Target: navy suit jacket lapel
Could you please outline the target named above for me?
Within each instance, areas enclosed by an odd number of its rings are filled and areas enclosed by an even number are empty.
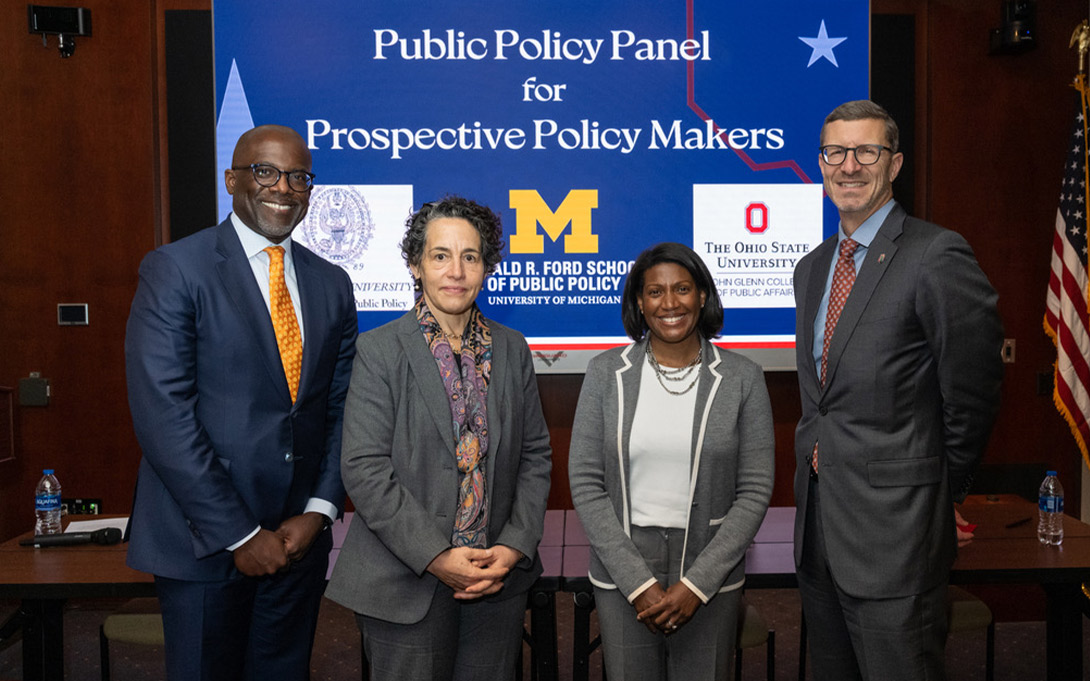
[[[229,217],[217,227],[217,241],[216,250],[219,260],[215,266],[224,285],[223,289],[235,308],[244,325],[254,337],[254,347],[259,348],[260,361],[269,373],[272,383],[277,386],[283,398],[290,403],[290,396],[269,312],[256,282],[251,265],[246,257]]]
[[[324,291],[323,282],[314,267],[313,259],[317,257],[296,242],[292,247],[293,251],[293,261],[298,285],[303,322],[305,330],[299,392],[300,396],[308,382],[309,378],[317,369],[316,363],[321,354],[322,341],[331,325],[331,320],[327,318],[324,302]]]
[[[866,256],[838,321],[829,349],[826,382],[826,388],[831,384],[841,357],[875,289],[883,277],[898,250],[895,241],[901,234],[906,212],[896,204],[879,229],[867,250]]]

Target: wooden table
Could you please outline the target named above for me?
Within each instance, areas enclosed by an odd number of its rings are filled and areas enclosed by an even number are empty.
[[[1082,592],[1080,584],[1090,580],[1090,526],[1069,516],[1064,516],[1064,542],[1058,547],[1041,545],[1036,538],[1037,507],[1022,499],[1013,502],[975,505],[962,509],[967,520],[978,524],[973,542],[960,549],[951,576],[952,583],[1039,583],[1046,593],[1046,642],[1047,680],[1083,680]],[[1011,524],[1018,523],[1028,517],[1032,519],[1013,528]]]
[[[18,541],[32,535],[28,533],[0,544],[0,598],[22,600],[18,617],[22,618],[23,633],[22,650],[24,681],[60,681],[64,677],[63,654],[63,613],[66,600],[70,598],[127,598],[155,596],[153,577],[125,566],[126,545],[122,544],[112,546],[88,545],[36,549],[32,547],[19,546]]]
[[[102,546],[93,544],[39,549],[18,545],[20,540],[30,536],[30,532],[0,544],[0,599],[22,600],[19,614],[23,630],[23,676],[26,681],[60,681],[64,678],[63,657],[63,615],[65,603],[69,598],[131,598],[156,596],[152,575],[134,570],[125,565],[127,545]],[[554,681],[557,677],[557,659],[555,609],[555,593],[560,590],[565,511],[547,511],[544,534],[539,551],[545,571],[531,590],[528,604],[531,610],[531,662],[539,681]],[[333,524],[334,547],[330,555],[330,573],[340,552],[352,514]],[[95,519],[109,516],[88,516]]]
[[[1040,584],[1046,593],[1046,650],[1049,681],[1081,681],[1083,677],[1081,583],[1090,580],[1090,526],[1068,516],[1064,516],[1065,538],[1062,547],[1043,546],[1036,539],[1037,510],[1035,505],[1022,499],[1006,497],[991,503],[981,497],[972,499],[961,509],[967,521],[978,524],[973,542],[960,549],[951,576],[951,582],[958,584]],[[797,588],[793,552],[793,527],[795,511],[793,507],[772,507],[768,513],[746,556],[746,588]],[[586,680],[586,658],[595,646],[589,639],[589,615],[593,607],[593,593],[585,573],[590,547],[564,547],[564,590],[576,594],[574,645],[576,659],[573,663],[576,681]],[[571,526],[578,518],[572,513],[567,518],[566,533],[574,537],[584,534]],[[1031,520],[1010,527],[1026,518]]]

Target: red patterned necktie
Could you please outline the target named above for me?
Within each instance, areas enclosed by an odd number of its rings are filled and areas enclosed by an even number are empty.
[[[820,370],[821,385],[825,384],[828,362],[828,352],[835,329],[844,305],[856,279],[854,256],[859,244],[850,238],[846,238],[840,243],[838,260],[835,268],[826,315]],[[815,442],[811,463],[815,472],[817,471],[818,447]]]
[[[281,359],[293,403],[297,397],[301,371],[302,347],[301,335],[295,310],[285,281],[284,270],[284,249],[280,246],[272,246],[264,249],[269,255],[269,288],[271,316]]]

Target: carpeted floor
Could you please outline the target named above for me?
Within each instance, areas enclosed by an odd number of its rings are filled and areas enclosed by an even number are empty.
[[[351,612],[329,601],[324,601],[312,665],[312,681],[354,681],[361,678],[359,635]],[[98,635],[99,624],[119,602],[98,600],[70,602],[65,621],[65,660],[67,681],[97,681],[100,677]],[[1045,631],[1043,622],[1002,622],[996,628],[996,681],[1035,681],[1045,676]],[[750,590],[746,596],[776,632],[776,681],[795,681],[798,677],[799,601],[795,590]],[[161,648],[115,643],[111,649],[112,678],[116,681],[145,681],[162,679],[164,675]],[[984,680],[984,635],[982,631],[952,635],[947,650],[947,668],[950,681]],[[558,639],[560,679],[572,679],[572,606],[570,594],[557,594]],[[0,645],[0,679],[21,679],[21,644],[17,641]],[[756,681],[766,679],[764,647],[744,652],[743,658],[743,679]],[[1084,669],[1090,673],[1090,629],[1084,625]],[[601,680],[600,653],[595,653],[591,661],[590,679]],[[16,604],[0,602],[0,620],[13,610]],[[523,678],[529,679],[527,654],[527,672]]]

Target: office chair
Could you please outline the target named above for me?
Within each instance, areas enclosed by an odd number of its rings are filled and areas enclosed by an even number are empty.
[[[994,618],[990,609],[984,602],[972,594],[956,586],[949,586],[947,597],[949,633],[978,630],[982,628],[986,630],[986,643],[985,677],[986,681],[994,681],[994,653],[995,625]]]
[[[767,626],[765,621],[756,608],[747,602],[744,597],[740,603],[737,642],[737,647],[735,653],[735,668],[734,679],[742,679],[742,654],[744,649],[756,648],[767,643],[766,655],[767,665],[767,681],[775,681],[774,665],[775,661],[775,632]]]
[[[144,645],[164,645],[164,638],[162,618],[158,600],[154,598],[137,598],[129,601],[116,611],[105,618],[100,628],[100,658],[102,681],[110,681],[109,642],[114,641]]]

